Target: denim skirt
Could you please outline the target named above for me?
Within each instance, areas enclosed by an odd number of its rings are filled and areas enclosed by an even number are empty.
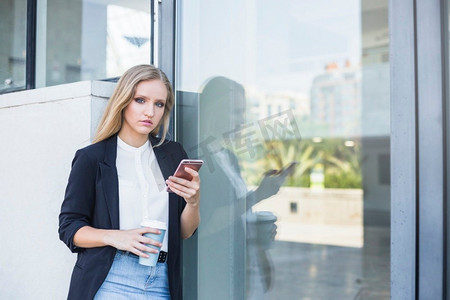
[[[168,276],[167,263],[158,263],[153,267],[146,266],[138,264],[139,258],[133,254],[117,250],[116,254],[111,268],[105,280],[97,292],[94,300],[126,300],[131,299],[142,300],[146,299],[165,300],[170,300],[170,296],[168,282]]]

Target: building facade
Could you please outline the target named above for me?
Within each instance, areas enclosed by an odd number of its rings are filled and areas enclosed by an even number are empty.
[[[151,62],[166,72],[174,87],[177,99],[171,119],[170,138],[182,142],[190,157],[203,159],[201,212],[202,222],[195,236],[184,242],[183,269],[185,299],[447,299],[449,282],[447,274],[447,163],[449,38],[448,0],[364,0],[272,1],[78,0],[2,0],[0,6],[0,136],[4,142],[0,158],[0,237],[0,298],[29,299],[64,299],[75,257],[57,239],[57,218],[74,151],[90,143],[99,119],[118,78],[130,66]]]

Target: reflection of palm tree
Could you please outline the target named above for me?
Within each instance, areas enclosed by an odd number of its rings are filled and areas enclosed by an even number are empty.
[[[360,155],[360,143],[357,142],[351,147],[344,146],[344,139],[326,139],[319,143],[314,143],[310,140],[278,140],[266,141],[263,148],[259,149],[258,157],[262,157],[258,160],[252,161],[240,156],[239,160],[243,167],[242,169],[247,171],[243,175],[247,183],[251,185],[259,185],[261,178],[254,174],[260,174],[265,171],[272,169],[280,170],[292,161],[297,161],[299,163],[294,173],[289,176],[285,184],[289,186],[309,186],[309,175],[312,168],[318,163],[325,165],[325,186],[339,188],[361,188],[362,181],[361,168],[362,161]]]
[[[320,161],[320,157],[314,156],[314,148],[310,145],[303,145],[299,140],[286,140],[284,141],[266,141],[266,147],[269,152],[266,158],[267,167],[279,170],[287,166],[290,162],[295,161],[299,162],[299,164],[291,175],[289,175],[285,185],[291,186],[295,186],[298,182],[300,177],[311,169],[316,163]]]
[[[361,166],[364,160],[360,154],[360,144],[356,143],[353,147],[346,147],[343,142],[338,142],[331,146],[332,151],[328,151],[322,150],[320,154],[325,164],[326,169],[325,176],[326,186],[330,187],[353,188],[361,188],[362,182]]]
[[[289,186],[300,186],[300,177],[311,169],[319,160],[319,158],[315,156],[314,147],[311,145],[304,145],[298,140],[286,140],[282,141],[278,140],[265,141],[264,150],[260,150],[259,159],[255,161],[247,160],[241,156],[239,160],[243,167],[242,169],[246,171],[244,175],[246,182],[251,185],[258,185],[261,180],[261,176],[259,174],[269,170],[281,170],[293,161],[297,161],[299,163],[293,173],[288,176],[285,184]]]

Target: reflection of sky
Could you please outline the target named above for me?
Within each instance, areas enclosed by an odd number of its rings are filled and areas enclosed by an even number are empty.
[[[181,89],[196,90],[211,76],[224,75],[246,85],[250,84],[259,87],[270,90],[290,89],[299,92],[308,93],[313,78],[323,72],[326,64],[332,62],[342,65],[348,59],[354,64],[359,64],[361,49],[361,8],[358,0],[274,1],[239,1],[235,0],[210,3],[198,0],[182,7],[181,24],[182,40],[181,57],[183,64],[181,72]]]
[[[325,67],[332,62],[339,68],[344,68],[346,63],[350,63],[350,72],[363,72],[363,78],[371,78],[362,81],[358,91],[352,96],[338,94],[347,87],[338,80],[334,81],[336,85],[335,97],[345,97],[345,103],[330,112],[335,117],[358,132],[373,135],[389,135],[389,82],[385,69],[389,65],[380,63],[368,74],[367,68],[360,70],[364,35],[364,46],[368,46],[375,34],[386,31],[387,21],[380,17],[375,21],[375,16],[384,16],[386,4],[366,5],[363,13],[360,0],[292,0],[272,1],[268,0],[222,1],[192,0],[188,4],[182,3],[179,11],[177,60],[177,90],[199,92],[208,79],[215,76],[225,76],[243,85],[247,91],[258,91],[258,96],[251,102],[262,104],[252,110],[252,119],[267,116],[270,97],[273,94],[293,93],[296,97],[294,110],[308,108],[312,101],[323,101],[319,99],[311,99],[311,90],[314,79],[325,74]],[[309,132],[316,134],[320,126],[314,125],[314,120],[303,118],[305,126],[310,123]],[[346,111],[354,111],[351,125],[344,116]],[[333,76],[345,78],[345,72],[336,72]],[[352,97],[364,103],[352,104]],[[296,112],[297,115],[309,115],[309,108],[307,113]],[[323,130],[335,126],[330,123]],[[364,34],[362,30],[362,21],[364,21]],[[322,105],[328,105],[325,98]]]
[[[107,77],[113,77],[118,76],[135,64],[150,63],[150,16],[149,11],[141,11],[121,6],[111,5],[107,5],[107,12]]]

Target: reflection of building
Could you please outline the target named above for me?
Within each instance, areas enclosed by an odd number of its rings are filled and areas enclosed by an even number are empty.
[[[323,130],[322,134],[325,136],[360,136],[361,100],[361,74],[359,68],[351,67],[340,68],[335,64],[329,64],[326,69],[325,73],[316,77],[313,81],[311,89],[311,122]]]
[[[249,117],[251,121],[261,120],[261,119],[278,114],[287,110],[292,110],[293,115],[296,117],[308,116],[310,112],[310,104],[307,95],[292,91],[269,92],[259,91],[258,90],[246,87],[246,98],[249,106],[248,111]]]

